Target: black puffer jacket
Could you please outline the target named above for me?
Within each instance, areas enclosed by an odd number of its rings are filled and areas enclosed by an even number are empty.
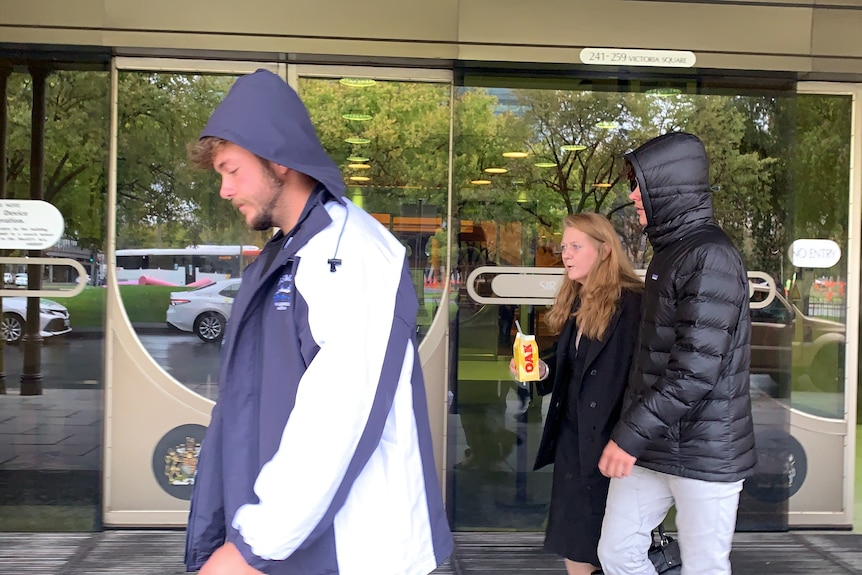
[[[671,133],[654,139],[625,156],[633,167],[639,185],[648,222],[645,230],[655,252],[646,274],[642,321],[638,346],[620,422],[611,437],[626,452],[637,457],[637,465],[663,473],[701,480],[729,482],[748,477],[755,465],[754,435],[749,392],[750,326],[747,273],[737,249],[713,219],[706,152],[700,140],[688,133]]]

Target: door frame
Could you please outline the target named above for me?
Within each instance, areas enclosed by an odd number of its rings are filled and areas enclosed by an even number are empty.
[[[856,404],[858,394],[860,286],[860,279],[862,248],[862,180],[862,83],[812,82],[800,82],[797,86],[797,94],[848,96],[852,99],[850,142],[850,167],[848,197],[849,205],[848,211],[847,282],[847,304],[845,326],[845,356],[844,417],[838,420],[809,416],[796,409],[791,409],[791,426],[806,432],[843,435],[843,511],[834,513],[801,509],[794,505],[794,499],[790,498],[789,523],[791,527],[853,525],[855,496],[856,432],[857,419]]]

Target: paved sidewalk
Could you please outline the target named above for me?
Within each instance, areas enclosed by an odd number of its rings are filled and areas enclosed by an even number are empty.
[[[178,575],[184,572],[182,565],[184,535],[183,531],[166,531],[114,530],[98,533],[44,534],[0,533],[0,575],[23,575],[28,574],[51,575]],[[786,533],[736,533],[731,557],[734,575],[794,575],[798,574],[855,575],[862,573],[862,534],[827,532],[790,532]],[[560,559],[541,550],[542,533],[455,533],[456,550],[452,558],[435,571],[435,575],[520,575],[532,573],[565,575],[565,569]],[[369,565],[368,574],[376,573],[373,565]]]

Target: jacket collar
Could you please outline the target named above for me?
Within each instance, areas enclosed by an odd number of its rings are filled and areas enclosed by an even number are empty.
[[[287,235],[280,229],[267,244],[259,256],[244,272],[242,285],[232,308],[231,321],[235,324],[229,328],[231,336],[226,340],[225,358],[230,358],[236,339],[233,334],[238,333],[243,325],[255,311],[257,302],[265,300],[270,295],[269,291],[277,280],[277,276],[302,247],[313,237],[331,224],[332,220],[324,206],[325,202],[333,199],[321,186],[318,191],[310,197],[296,226]]]

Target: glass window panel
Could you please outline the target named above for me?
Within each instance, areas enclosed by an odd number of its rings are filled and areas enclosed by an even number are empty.
[[[138,72],[120,72],[119,123],[117,276],[126,310],[148,352],[177,380],[213,400],[217,391],[219,343],[229,316],[235,288],[222,282],[241,277],[242,270],[255,258],[270,234],[248,230],[233,208],[218,197],[219,183],[216,174],[191,168],[186,161],[186,144],[195,140],[212,112],[235,80],[235,76]],[[300,78],[299,90],[326,150],[343,169],[349,197],[384,223],[406,245],[416,289],[421,301],[418,320],[421,337],[440,305],[440,295],[447,282],[445,216],[448,198],[449,86],[444,84],[368,81],[360,89],[335,80]],[[189,289],[189,285],[210,281],[218,282],[213,288]],[[175,330],[167,331],[166,320]]]
[[[2,343],[0,350],[0,469],[0,531],[94,531],[99,529],[103,400],[102,374],[105,290],[100,286],[104,277],[103,259],[107,171],[110,77],[105,71],[54,70],[46,78],[45,138],[43,199],[59,209],[65,225],[62,239],[40,253],[42,257],[72,258],[84,267],[88,285],[78,297],[41,299],[36,320],[39,326],[28,324],[27,297],[3,296]],[[33,79],[27,72],[10,73],[7,86],[8,132],[6,139],[6,199],[30,199],[30,152],[32,128]],[[78,273],[69,266],[8,264],[4,266],[4,289],[24,289],[36,269],[43,289],[70,290],[78,280]],[[1,255],[12,257],[32,255],[23,250],[7,250]],[[21,377],[26,372],[30,378],[25,392]],[[40,394],[22,396],[38,387]],[[0,64],[12,69],[11,61]]]
[[[219,178],[213,172],[196,169],[187,163],[186,145],[196,140],[213,110],[224,97],[237,76],[157,72],[124,71],[119,73],[118,117],[117,218],[117,277],[125,309],[143,345],[157,362],[177,380],[210,399],[216,399],[220,344],[230,313],[232,298],[220,295],[218,291],[234,288],[230,281],[241,278],[242,270],[252,261],[270,234],[249,230],[230,205],[219,197]]]
[[[647,83],[556,81],[467,77],[456,99],[454,221],[459,223],[458,264],[463,281],[477,265],[558,267],[561,218],[568,213],[596,210],[612,220],[636,268],[645,269],[653,255],[627,197],[630,187],[621,174],[622,153],[668,130],[686,130],[702,138],[710,155],[715,217],[741,250],[749,271],[766,273],[778,294],[766,308],[752,311],[752,394],[755,419],[765,467],[747,484],[740,509],[740,529],[786,527],[787,498],[800,488],[802,464],[789,449],[789,405],[818,416],[843,418],[843,369],[846,257],[829,269],[794,268],[788,250],[796,239],[829,239],[846,254],[851,99],[833,96],[796,96],[795,92],[751,89],[711,90],[690,81],[676,83],[677,90],[652,91]],[[554,354],[555,338],[542,323],[545,306],[477,302],[462,288],[458,297],[457,338],[458,369],[449,426],[449,506],[455,529],[542,529],[550,493],[550,468],[531,472],[549,401],[511,381],[508,371],[516,319],[527,333],[536,333],[544,358]],[[480,275],[473,285],[480,297],[494,297],[492,273]],[[754,280],[752,302],[763,301],[768,288]]]
[[[832,241],[843,256],[831,267],[805,267],[805,258],[797,257],[802,263],[781,261],[784,283],[782,295],[792,304],[794,310],[792,349],[792,405],[810,414],[839,419],[844,418],[845,344],[845,330],[847,307],[846,293],[848,240],[849,190],[852,100],[850,96],[818,95],[799,95],[793,126],[796,131],[797,145],[788,159],[788,176],[793,179],[793,195],[787,200],[791,207],[784,222],[787,232],[785,254],[797,242],[811,239]]]

